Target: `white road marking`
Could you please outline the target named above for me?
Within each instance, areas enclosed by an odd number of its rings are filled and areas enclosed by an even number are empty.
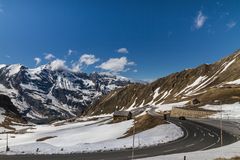
[[[184,146],[186,147],[190,147],[194,145],[195,144],[190,144],[188,145]]]
[[[205,136],[205,133],[202,135]]]
[[[214,137],[214,135],[210,133],[208,133],[209,136]]]
[[[220,139],[217,133],[213,131],[212,132],[213,134],[218,137],[218,138],[217,142],[214,143],[206,147],[201,149],[201,150],[205,150],[209,148],[210,148],[218,143],[219,143]],[[198,126],[203,129],[209,132],[211,132],[209,129],[199,125],[196,124],[194,125]],[[205,133],[202,135],[205,136]],[[203,133],[202,129],[201,132]]]
[[[200,141],[201,142],[205,139],[201,138]]]
[[[196,137],[196,133],[194,133],[194,137]]]
[[[185,140],[187,137],[188,139],[189,134],[186,128],[182,125],[178,124],[181,128],[185,130],[186,134],[187,135],[183,135],[186,136],[182,139],[179,139],[175,141],[169,142],[167,143],[170,144],[174,143]],[[167,121],[170,123],[173,123],[171,122]],[[173,124],[175,124],[174,122]]]

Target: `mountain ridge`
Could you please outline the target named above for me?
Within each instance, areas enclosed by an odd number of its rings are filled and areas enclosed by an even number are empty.
[[[71,118],[72,117],[81,115],[85,108],[101,95],[106,94],[112,90],[126,85],[132,83],[130,80],[124,77],[102,73],[97,73],[97,72],[88,74],[83,72],[72,72],[63,68],[56,69],[51,68],[50,64],[44,65],[31,69],[20,64],[14,64],[12,65],[0,65],[0,94],[2,94],[10,97],[13,103],[21,114],[29,120],[38,123],[45,123],[52,120]]]
[[[229,103],[239,101],[240,99],[239,89],[240,83],[238,84],[236,80],[240,79],[240,50],[238,50],[230,55],[212,64],[204,64],[200,65],[195,68],[185,70],[178,72],[172,73],[165,77],[160,78],[151,83],[143,85],[144,84],[135,84],[124,87],[115,91],[113,91],[109,94],[101,98],[98,102],[91,106],[86,115],[92,115],[106,113],[111,113],[117,110],[130,110],[134,108],[141,107],[148,105],[157,105],[173,103],[184,101],[188,101],[190,103],[191,99],[198,98],[202,104],[211,104],[215,100],[219,99],[223,101],[223,103]]]

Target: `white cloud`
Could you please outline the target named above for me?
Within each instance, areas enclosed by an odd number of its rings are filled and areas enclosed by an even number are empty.
[[[81,71],[81,67],[80,63],[74,63],[73,62],[71,71],[74,72],[80,72]]]
[[[65,64],[66,61],[59,59],[55,59],[57,60],[53,60],[49,65],[51,70],[55,71],[60,70],[69,70],[69,69]]]
[[[131,61],[126,64],[130,65],[135,65],[135,62]]]
[[[120,72],[125,71],[126,66],[136,64],[133,62],[128,62],[128,59],[126,57],[122,57],[120,58],[111,58],[107,61],[98,66],[95,67],[97,68],[101,68],[101,69],[116,73]]]
[[[89,54],[83,54],[80,58],[79,62],[81,63],[79,64],[91,65],[97,62],[98,60],[99,62],[99,58],[96,58],[95,55]]]
[[[136,73],[139,71],[136,69],[134,69],[133,72]]]
[[[197,16],[194,21],[194,25],[195,29],[199,29],[202,28],[205,23],[207,19],[207,16],[203,15],[202,11],[199,11]]]
[[[56,57],[52,54],[50,53],[48,53],[45,55],[45,59],[49,61],[50,61]]]
[[[73,51],[74,50],[69,49],[67,54],[68,56],[72,55]]]
[[[99,61],[100,59],[95,57],[95,55],[91,54],[83,54],[79,59],[79,61],[75,62],[72,63],[72,69],[70,69],[74,72],[80,72],[82,68],[84,65],[88,66],[93,64]]]
[[[126,48],[121,48],[117,49],[117,52],[120,53],[124,54],[128,53],[128,49]]]
[[[231,22],[227,23],[227,27],[230,29],[234,28],[236,26],[237,22],[233,21],[229,21]]]
[[[37,57],[35,57],[34,60],[36,65],[39,65],[41,62],[41,58]]]

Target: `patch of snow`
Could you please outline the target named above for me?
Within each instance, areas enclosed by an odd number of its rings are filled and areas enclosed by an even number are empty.
[[[237,103],[231,104],[214,105],[206,105],[200,108],[216,111],[220,111],[216,113],[208,117],[215,118],[221,118],[222,115],[223,119],[240,119],[240,104],[238,101]],[[222,114],[221,112],[222,109]]]
[[[239,79],[225,83],[228,84],[233,84],[240,85],[240,79]]]
[[[40,79],[39,75],[41,72],[42,71],[41,68],[37,67],[39,68],[32,69],[28,69],[27,71],[29,74],[30,75],[29,78],[33,80],[41,80],[41,77]]]
[[[2,108],[0,108],[0,125],[3,121],[4,123],[5,117],[3,114],[5,113],[5,110]]]
[[[10,89],[5,87],[3,84],[0,84],[0,93],[2,93],[10,96],[14,94],[17,95],[18,93],[18,91],[14,89]]]
[[[163,98],[167,98],[171,93],[173,89],[169,90],[171,91],[168,91],[167,95]]]
[[[32,90],[39,91],[39,89],[35,86],[32,84],[22,84],[21,82],[20,86],[24,89]]]
[[[206,80],[202,81],[204,82],[199,84],[201,85],[199,85],[194,89],[189,91],[186,95],[188,96],[193,94],[194,93],[195,93],[204,88],[215,80],[218,76],[218,75],[221,71],[222,70],[218,70],[214,75]]]
[[[12,65],[11,65],[7,67],[8,71],[8,76],[11,76],[17,74],[20,70],[22,66],[23,65],[18,64],[14,64]]]
[[[0,69],[4,68],[5,67],[7,66],[4,64],[0,64]]]
[[[83,78],[82,82],[83,80],[84,85],[89,86],[87,87],[95,86],[95,83],[94,85],[93,81],[85,79],[85,81]]]
[[[168,91],[165,91],[161,98],[157,101],[159,101],[163,99],[168,95]]]
[[[143,107],[145,102],[145,98],[140,105],[140,106],[137,107]]]
[[[132,145],[132,136],[120,139],[133,124],[133,120],[126,121],[118,123],[111,124],[107,123],[110,122],[106,119],[100,119],[95,121],[91,121],[72,123],[60,126],[38,125],[31,129],[31,128],[28,129],[30,132],[23,134],[16,134],[14,138],[9,138],[9,145],[12,151],[7,154],[35,154],[38,147],[39,149],[38,154],[49,154],[60,153],[58,154],[69,153],[90,152],[102,150],[117,150],[126,148],[130,148]],[[183,131],[177,126],[173,124],[163,124],[142,132],[135,135],[135,141],[136,147],[143,147],[164,143],[175,140],[183,136]],[[36,139],[45,137],[48,136],[57,136],[57,137],[40,142],[36,142]],[[0,153],[5,154],[5,141],[0,141]],[[0,135],[0,138],[4,138],[6,135]],[[63,149],[61,152],[61,147]]]
[[[115,75],[109,72],[100,72],[97,74],[104,76],[108,76],[110,78],[116,78],[116,80],[123,81],[129,81],[130,79],[126,77],[118,75]]]
[[[207,77],[208,76],[201,76],[197,78],[192,84],[188,85],[182,90],[177,94],[174,96],[177,96],[184,92],[186,92],[198,85],[204,81]]]
[[[107,85],[106,88],[110,90],[114,90],[114,89],[118,88],[118,86],[114,84],[109,84],[111,85]]]
[[[137,98],[136,97],[133,103],[127,110],[128,111],[132,111],[130,110],[134,109],[134,107],[136,104],[136,102]]]
[[[225,65],[224,69],[219,73],[221,73],[227,70],[227,68],[228,68],[234,63],[236,59],[233,59],[233,60],[229,62],[226,64]]]
[[[160,87],[159,87],[154,91],[153,100],[157,98],[159,95],[159,93]]]
[[[162,111],[168,111],[172,110],[173,107],[184,107],[185,104],[189,102],[187,101],[183,101],[181,102],[166,104],[159,104],[155,106],[156,108],[156,110],[157,112]]]
[[[62,89],[67,89],[68,90],[75,91],[76,89],[76,88],[71,81],[68,80],[68,79],[61,76],[58,76],[57,79],[56,83],[56,87],[58,87]]]
[[[52,94],[52,88],[53,90],[54,85],[51,89],[51,90],[48,94],[47,97],[52,100],[52,105],[53,106],[49,105],[47,106],[51,108],[52,106],[53,108],[53,109],[57,110],[55,109],[60,109],[66,111],[72,115],[75,116],[77,116],[73,113],[72,113],[70,109],[57,100]]]

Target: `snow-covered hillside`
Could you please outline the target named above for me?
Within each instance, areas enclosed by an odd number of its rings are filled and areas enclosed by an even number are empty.
[[[67,118],[82,114],[85,108],[92,103],[95,99],[104,94],[106,94],[110,91],[126,85],[130,83],[129,79],[122,77],[104,73],[95,73],[89,74],[77,72],[73,72],[63,68],[59,69],[53,68],[50,63],[36,68],[30,69],[19,64],[9,65],[0,65],[0,94],[6,95],[10,97],[12,102],[17,108],[21,114],[34,122],[43,123],[52,120]]]
[[[107,150],[115,150],[124,149],[132,147],[132,136],[124,138],[120,138],[124,135],[133,124],[133,120],[130,120],[117,123],[108,123],[112,120],[112,116],[103,116],[105,117],[100,117],[88,120],[84,119],[78,119],[79,122],[66,123],[60,126],[61,122],[51,125],[36,125],[31,127],[27,127],[11,126],[13,127],[17,127],[17,130],[27,132],[24,134],[10,134],[9,142],[10,152],[7,154],[27,154],[31,153],[36,154],[37,149],[38,147],[38,154],[50,154],[57,153],[61,154],[66,153],[70,153],[89,152]],[[135,147],[142,147],[154,145],[167,142],[172,141],[179,138],[183,136],[183,131],[177,126],[173,124],[163,124],[142,132],[135,135]],[[0,153],[5,154],[5,134],[0,134]],[[39,139],[45,139],[45,140],[36,142]]]
[[[90,115],[95,115],[105,113],[111,113],[115,110],[129,110],[150,105],[153,106],[161,106],[161,104],[168,104],[182,102],[189,102],[193,99],[197,98],[202,104],[213,104],[215,100],[220,100],[223,104],[225,103],[229,104],[234,103],[240,101],[240,51],[235,52],[235,53],[212,64],[204,64],[192,69],[188,69],[168,75],[153,82],[148,84],[138,84],[130,85],[114,92],[103,98],[94,106],[92,108],[89,112]]]

